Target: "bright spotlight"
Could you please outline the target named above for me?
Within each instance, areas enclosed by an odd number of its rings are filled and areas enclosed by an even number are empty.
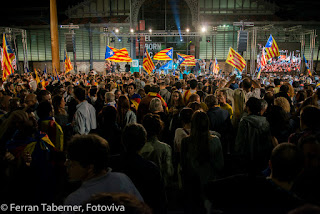
[[[226,25],[223,25],[223,27],[226,27]]]
[[[201,31],[204,32],[206,32],[206,27],[202,27]]]
[[[134,31],[134,29],[130,29],[130,32],[133,33]]]
[[[116,28],[115,31],[117,34],[119,31],[119,29]]]
[[[183,39],[181,37],[180,41],[183,42]]]
[[[188,28],[187,27],[186,32],[189,32],[191,30]]]
[[[152,29],[149,29],[150,34],[152,31]]]

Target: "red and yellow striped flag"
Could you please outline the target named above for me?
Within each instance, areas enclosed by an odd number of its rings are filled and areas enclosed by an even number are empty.
[[[72,69],[73,71],[73,67],[71,63],[70,57],[67,56],[67,52],[66,51],[65,59],[64,64],[65,62],[65,73],[67,73],[71,71]]]
[[[227,63],[236,68],[241,72],[245,67],[246,66],[246,62],[243,57],[232,48],[230,47],[228,55],[226,62]]]
[[[148,52],[147,49],[145,49],[144,54],[143,63],[143,67],[149,75],[155,68],[154,64],[150,57]]]
[[[132,62],[132,59],[129,57],[128,52],[126,48],[123,48],[119,50],[115,48],[108,46],[106,47],[105,60],[107,60],[117,62]]]
[[[3,34],[3,46],[2,63],[3,75],[3,79],[4,81],[7,77],[8,76],[14,73],[14,71],[8,51],[8,45],[6,39],[5,34]]]
[[[280,55],[278,46],[276,42],[272,36],[271,34],[266,44],[265,48],[266,52],[266,56],[265,56],[268,61],[271,58],[276,57]]]
[[[188,55],[177,53],[178,59],[180,66],[194,66],[196,65],[195,60],[195,56],[192,55]]]
[[[172,60],[173,58],[173,48],[168,48],[163,50],[162,50],[156,54],[154,55],[153,59],[156,60]]]

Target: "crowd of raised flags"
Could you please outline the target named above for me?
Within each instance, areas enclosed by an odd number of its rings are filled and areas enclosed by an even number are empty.
[[[163,69],[173,69],[173,48],[167,48],[160,51],[151,58],[146,48],[144,52],[143,63],[143,67],[145,71],[149,74],[155,70],[156,68],[152,60],[164,60],[169,62],[161,67]],[[7,76],[13,74],[16,67],[16,57],[14,53],[8,44],[6,38],[5,34],[3,34],[3,46],[1,52],[1,62],[3,73],[3,80],[5,80]],[[263,69],[267,64],[267,61],[272,58],[280,56],[279,49],[277,43],[271,34],[266,44],[263,48],[259,59],[258,60],[258,71],[256,77],[259,78]],[[116,62],[132,62],[132,57],[131,59],[126,48],[118,49],[114,48],[110,46],[106,46],[105,60]],[[246,62],[244,58],[231,47],[230,46],[226,62],[230,65],[241,72],[243,71],[246,66]],[[177,53],[177,58],[179,66],[196,66],[196,61],[195,56]],[[72,64],[70,58],[65,50],[64,66],[65,74],[73,70]],[[218,62],[216,58],[213,63],[212,70],[213,74],[218,74],[220,70]],[[304,55],[303,57],[308,75],[312,76],[308,63]],[[53,73],[58,77],[58,73],[55,68]]]

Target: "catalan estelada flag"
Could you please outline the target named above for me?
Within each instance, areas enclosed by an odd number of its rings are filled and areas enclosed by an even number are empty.
[[[154,55],[153,59],[156,60],[172,60],[173,58],[173,48],[168,48],[163,50],[162,50],[156,54]]]
[[[195,66],[195,56],[191,55],[188,55],[177,53],[178,59],[178,63],[179,61],[180,66]]]
[[[117,62],[132,62],[132,59],[129,57],[128,52],[126,48],[123,48],[119,50],[115,48],[108,46],[106,46],[105,60],[107,60]]]
[[[240,71],[242,72],[246,65],[246,62],[243,57],[232,48],[230,47],[228,55],[226,62],[227,63],[236,68]]]
[[[309,76],[312,76],[312,74],[308,65],[308,63],[303,53],[303,57],[305,64],[306,69]]]
[[[155,68],[154,64],[150,57],[148,52],[147,49],[145,49],[144,54],[143,63],[143,67],[149,75]]]
[[[217,59],[216,58],[213,66],[213,72],[214,74],[218,74],[219,70],[220,70]]]
[[[3,79],[4,81],[7,77],[8,76],[14,73],[14,68],[13,70],[12,62],[10,56],[10,49],[6,40],[5,34],[3,34],[3,46],[2,63],[3,75]]]
[[[34,70],[36,76],[36,80],[37,84],[40,83],[40,78],[39,77],[36,69],[34,69]]]
[[[70,58],[67,56],[67,52],[64,53],[66,53],[65,56],[65,61],[64,59],[65,67],[65,73],[67,73],[71,71],[72,69],[73,71],[73,69]]]
[[[268,61],[270,58],[277,57],[280,55],[279,50],[279,49],[276,42],[272,36],[271,34],[266,44],[265,48],[266,52],[266,56],[265,56]]]
[[[264,67],[267,63],[267,61],[265,55],[265,49],[263,48],[260,59],[260,66]]]

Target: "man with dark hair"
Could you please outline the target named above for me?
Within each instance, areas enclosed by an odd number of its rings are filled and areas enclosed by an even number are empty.
[[[192,79],[191,81],[190,79],[190,89],[185,91],[183,95],[183,97],[184,103],[188,103],[188,101],[191,95],[197,92],[196,87],[197,89],[198,83],[196,79]]]
[[[273,147],[271,137],[270,126],[268,122],[265,117],[261,116],[261,101],[254,97],[250,97],[246,104],[246,108],[249,116],[244,116],[240,121],[235,143],[235,151],[244,161],[244,168],[245,172],[251,173],[255,174],[260,172],[267,167],[268,160],[270,156],[270,153]]]
[[[78,109],[76,110],[74,118],[73,123],[74,132],[78,134],[88,134],[92,129],[96,129],[97,128],[95,108],[85,100],[85,91],[86,90],[81,87],[76,87],[74,90],[75,101],[76,100],[78,104],[76,107]]]
[[[131,178],[147,204],[151,207],[154,213],[165,213],[166,207],[166,197],[163,180],[160,174],[159,167],[152,162],[145,159],[141,157],[139,153],[145,144],[147,140],[147,133],[145,129],[142,125],[138,124],[128,124],[124,129],[122,135],[123,144],[126,146],[127,150],[123,163],[124,163],[123,172]]]
[[[67,205],[80,205],[91,197],[92,195],[103,192],[119,192],[128,193],[136,196],[141,202],[143,200],[140,194],[130,179],[125,174],[112,172],[110,168],[108,168],[109,164],[109,146],[107,141],[97,135],[90,134],[88,135],[77,135],[72,138],[68,145],[67,152],[67,159],[65,163],[70,181],[81,181],[82,183],[79,189],[72,193],[66,198],[65,203]]]

